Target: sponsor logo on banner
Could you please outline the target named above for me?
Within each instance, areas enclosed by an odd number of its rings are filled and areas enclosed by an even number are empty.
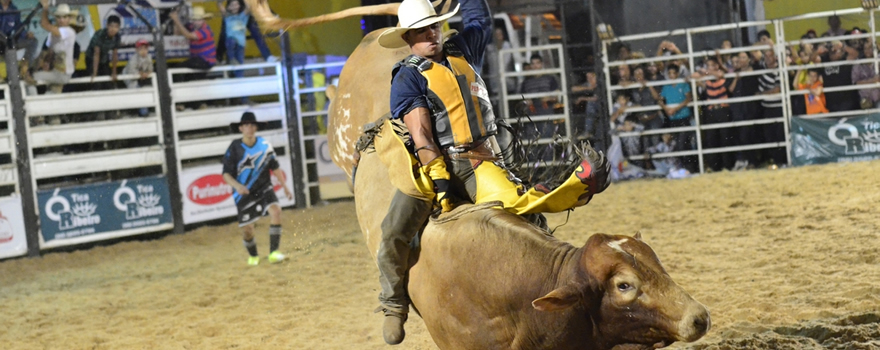
[[[850,155],[858,155],[873,152],[880,152],[880,122],[868,120],[862,120],[859,124],[861,131],[857,126],[845,122],[848,120],[844,118],[838,123],[828,129],[828,138],[832,143],[845,147],[845,154]]]
[[[187,187],[186,194],[187,198],[194,203],[202,205],[210,205],[222,202],[232,196],[233,192],[233,188],[224,181],[222,175],[214,174],[210,174],[197,179]]]
[[[184,193],[183,214],[185,224],[189,224],[237,216],[237,210],[232,195],[233,191],[232,187],[226,184],[222,176],[222,166],[204,166],[185,169],[180,173],[180,189]],[[275,171],[280,171],[291,190],[293,189],[289,175],[292,171],[290,159],[286,157],[276,157],[281,167]],[[270,176],[272,184],[281,205],[285,207],[295,204],[293,200],[287,199],[280,184],[274,176]]]
[[[24,255],[27,253],[27,240],[25,236],[21,202],[21,198],[17,196],[6,197],[0,198],[0,259]]]
[[[6,243],[12,241],[13,237],[13,229],[9,219],[3,216],[2,212],[0,212],[0,244]]]
[[[51,241],[98,234],[111,234],[106,238],[115,237],[114,232],[119,231],[158,226],[172,223],[168,188],[165,176],[156,176],[80,186],[69,188],[57,188],[53,190],[37,192],[40,211],[40,229],[43,240],[51,246],[65,245],[63,243],[50,243]],[[128,234],[145,231],[127,231]]]
[[[161,196],[155,192],[153,186],[148,184],[142,185],[136,185],[137,193],[123,181],[122,185],[115,191],[113,199],[115,208],[125,212],[125,219],[131,220],[154,216],[159,216],[165,213],[165,208],[159,205]]]
[[[57,223],[58,230],[67,231],[56,235],[55,238],[63,238],[72,237],[96,232],[93,226],[101,224],[101,216],[96,213],[98,205],[92,202],[89,193],[83,193],[71,192],[69,196],[59,195],[59,189],[55,189],[54,193],[45,204],[43,208],[46,216],[50,220]]]
[[[283,194],[283,188],[281,183],[279,182],[275,176],[270,176],[272,187],[273,185],[273,189],[275,192],[282,191]],[[284,172],[282,168],[278,169],[273,171],[274,172],[275,171],[280,172],[281,177],[286,180],[288,175]]]
[[[792,144],[791,149],[792,164],[796,165],[819,164],[833,162],[850,162],[880,159],[880,114],[875,113],[857,117],[842,118],[838,121],[833,120],[792,118],[791,137]]]

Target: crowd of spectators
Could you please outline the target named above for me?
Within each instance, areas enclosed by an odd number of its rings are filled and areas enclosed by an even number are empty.
[[[125,88],[136,88],[150,85],[153,69],[150,42],[142,39],[134,43],[135,51],[123,68],[118,51],[123,48],[120,30],[121,18],[113,14],[104,19],[103,27],[95,31],[83,52],[76,40],[77,34],[85,29],[85,24],[77,22],[78,12],[66,4],[59,4],[52,9],[49,0],[39,0],[42,7],[38,23],[48,35],[42,46],[36,40],[33,33],[23,28],[15,39],[16,49],[26,51],[19,62],[21,78],[26,84],[28,95]],[[241,0],[217,0],[217,5],[223,17],[221,35],[217,38],[206,21],[213,16],[202,7],[193,5],[186,16],[181,16],[176,7],[167,14],[173,23],[174,33],[184,37],[189,41],[190,57],[184,61],[170,66],[206,71],[226,59],[228,64],[243,64],[247,34],[248,30],[264,59],[277,62],[277,57],[272,56],[255,21]],[[28,14],[20,12],[10,0],[0,0],[0,32],[9,37],[22,25],[22,18]],[[50,117],[44,121],[50,124],[66,123],[70,118]],[[91,83],[70,84],[71,78],[90,77]],[[85,70],[75,70],[82,51]],[[204,78],[206,73],[189,75],[186,80]],[[139,76],[119,81],[116,77],[120,74]],[[99,113],[87,120],[104,120],[105,114]],[[150,111],[142,109],[133,112],[140,116],[146,116]],[[233,71],[232,76],[243,77],[243,71]],[[43,118],[35,118],[33,123],[42,124]]]
[[[746,145],[779,143],[784,141],[784,125],[781,121],[745,126],[712,128],[712,124],[783,118],[782,84],[787,81],[791,91],[791,115],[796,116],[880,108],[880,88],[872,87],[863,89],[827,92],[827,88],[880,83],[873,63],[843,62],[875,57],[875,50],[870,39],[861,28],[843,29],[839,17],[833,16],[828,19],[828,30],[818,37],[813,29],[805,33],[797,45],[786,45],[784,54],[777,54],[770,32],[759,32],[751,50],[739,52],[722,52],[734,48],[731,40],[723,40],[716,49],[708,48],[706,57],[696,58],[693,71],[689,72],[687,60],[673,57],[649,63],[616,65],[611,67],[611,84],[621,87],[612,91],[609,126],[617,149],[621,152],[621,176],[663,175],[682,168],[690,172],[700,171],[696,157],[666,158],[652,159],[652,155],[666,152],[696,150],[697,138],[694,132],[651,133],[637,136],[631,132],[695,126],[694,109],[699,108],[700,124],[706,126],[700,133],[700,147],[707,149]],[[757,167],[783,166],[787,161],[784,147],[768,147],[760,151],[712,152],[704,154],[704,166],[707,171],[742,170]],[[620,44],[612,63],[647,57],[639,52],[634,52],[624,44]],[[657,46],[656,57],[681,55],[682,51],[672,41],[663,41]],[[597,87],[575,86],[571,90],[593,92]],[[652,161],[626,161],[626,157],[641,156]],[[729,98],[753,97],[751,101],[728,102]],[[630,112],[634,107],[658,106],[659,111],[639,107],[638,112]],[[693,100],[704,101],[700,107],[688,106]],[[788,70],[780,70],[780,57],[784,60]],[[596,103],[585,96],[577,102]],[[821,65],[829,62],[844,63],[828,66]],[[779,73],[788,75],[786,80]]]

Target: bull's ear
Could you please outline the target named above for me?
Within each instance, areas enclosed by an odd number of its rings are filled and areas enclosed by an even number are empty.
[[[634,234],[633,238],[639,241],[642,241],[642,236],[640,231],[637,231],[635,235]]]
[[[581,299],[581,293],[573,285],[566,285],[566,286],[553,290],[544,296],[533,301],[531,306],[540,311],[558,311],[567,309],[575,305]]]

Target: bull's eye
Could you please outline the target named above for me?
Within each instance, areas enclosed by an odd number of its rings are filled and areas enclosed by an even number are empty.
[[[619,283],[617,286],[617,287],[621,292],[625,292],[631,289],[633,287],[629,284],[624,282],[625,283]]]

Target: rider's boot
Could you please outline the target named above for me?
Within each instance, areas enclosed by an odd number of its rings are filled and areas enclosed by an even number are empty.
[[[384,311],[383,338],[387,344],[392,345],[400,344],[403,340],[405,336],[404,324],[407,319],[407,314],[386,309]]]

